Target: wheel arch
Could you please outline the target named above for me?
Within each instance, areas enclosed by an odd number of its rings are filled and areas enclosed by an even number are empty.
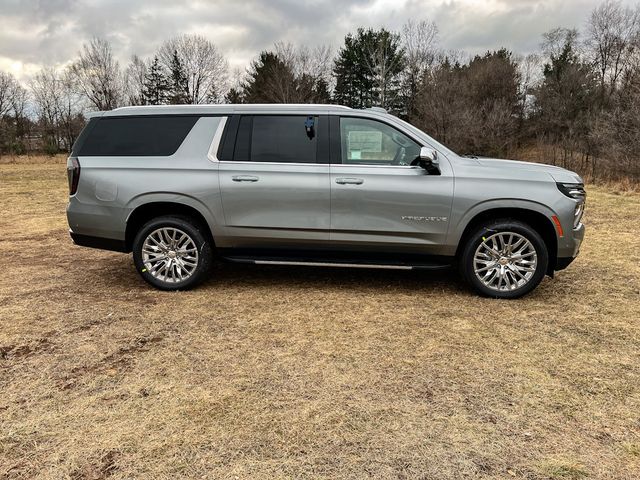
[[[543,213],[535,209],[519,206],[517,207],[494,207],[483,210],[474,214],[466,223],[459,240],[456,252],[456,258],[459,258],[468,239],[479,226],[489,221],[501,219],[511,219],[520,221],[529,225],[540,234],[547,248],[549,256],[549,264],[547,270],[547,275],[553,276],[557,262],[558,240],[555,228],[551,219]]]
[[[159,200],[142,203],[133,209],[127,218],[126,222],[125,239],[125,244],[127,251],[131,251],[136,234],[143,225],[154,218],[170,215],[185,216],[191,218],[200,225],[213,245],[215,244],[212,228],[204,213],[194,206],[185,203],[174,201]]]

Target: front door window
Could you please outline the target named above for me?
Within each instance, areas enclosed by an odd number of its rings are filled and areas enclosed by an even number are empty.
[[[420,146],[404,134],[392,127],[384,123],[369,119],[342,117],[340,121],[340,125],[342,144],[342,163],[352,165],[384,165],[407,166],[420,155]]]

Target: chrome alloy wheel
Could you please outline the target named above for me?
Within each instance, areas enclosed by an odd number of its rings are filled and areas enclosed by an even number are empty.
[[[182,282],[192,276],[198,265],[198,253],[196,245],[192,238],[182,230],[170,226],[152,231],[146,238],[142,248],[142,259],[145,267],[152,276],[163,282],[172,283]]]
[[[514,232],[500,232],[487,237],[483,237],[482,242],[475,251],[473,264],[475,275],[488,288],[498,291],[512,291],[520,288],[527,284],[535,274],[537,266],[537,253],[532,243],[523,236]]]

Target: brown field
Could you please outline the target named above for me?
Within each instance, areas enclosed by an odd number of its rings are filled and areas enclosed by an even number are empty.
[[[451,274],[238,266],[220,265],[211,280],[193,292],[159,293],[140,281],[127,255],[73,247],[65,228],[66,180],[61,160],[0,162],[0,249],[3,267],[0,285],[0,478],[418,478],[635,479],[640,477],[640,194],[589,187],[586,242],[579,260],[523,300],[508,302],[477,298]]]

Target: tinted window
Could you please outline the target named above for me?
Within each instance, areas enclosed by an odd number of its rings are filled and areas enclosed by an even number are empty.
[[[396,129],[384,123],[368,119],[341,117],[340,122],[342,157],[342,163],[347,164],[378,165],[408,165],[419,156],[420,146],[407,136]]]
[[[235,148],[234,160],[239,161],[250,161],[251,132],[252,128],[252,121],[253,117],[249,116],[244,116],[240,119]]]
[[[250,156],[251,161],[257,162],[316,163],[317,151],[317,138],[318,118],[305,116],[253,116]],[[240,142],[243,121],[241,121],[238,138]],[[238,152],[238,148],[242,145],[236,145],[236,155]]]
[[[143,116],[137,117],[102,118],[97,121],[87,136],[79,152],[79,156],[169,156],[175,153],[199,118],[194,116],[166,116],[160,117]]]

